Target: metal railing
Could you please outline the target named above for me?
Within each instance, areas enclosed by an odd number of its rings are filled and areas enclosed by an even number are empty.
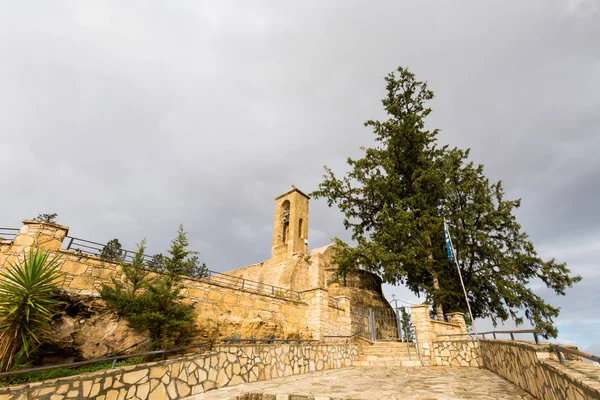
[[[526,330],[510,330],[502,331],[496,330],[497,331],[480,332],[476,333],[482,336],[483,339],[486,339],[486,335],[492,335],[493,339],[497,339],[497,334],[510,334],[511,340],[515,340],[514,334],[533,334],[534,339],[536,344],[540,343],[539,339],[539,335],[543,333],[543,331],[534,329],[530,329]],[[464,333],[460,334],[437,334],[437,336],[446,336],[450,337],[461,336],[468,336],[472,338],[477,334],[474,333]]]
[[[98,257],[100,257],[104,248],[105,248],[106,244],[99,243],[70,236],[66,236],[65,239],[67,242],[66,250],[71,250]],[[132,262],[136,252],[131,250],[121,249],[121,253],[118,259],[111,261],[122,261],[128,263]],[[152,259],[152,257],[147,255],[143,255],[144,260],[149,263]]]
[[[224,273],[208,270],[205,277],[200,278],[188,277],[194,279],[206,280],[213,283],[228,287],[271,296],[288,300],[301,301],[301,293],[293,290],[284,288],[230,275]],[[100,257],[105,244],[86,240],[70,236],[66,236],[65,240],[67,241],[66,250],[77,251],[89,255]],[[121,261],[127,263],[131,263],[136,252],[131,250],[121,249],[121,254],[117,260],[109,260],[112,261]],[[147,255],[143,255],[144,262],[149,263],[154,257]],[[151,268],[154,272],[161,273]]]
[[[57,369],[66,369],[79,367],[87,365],[112,361],[112,368],[115,368],[117,361],[130,358],[150,356],[153,355],[162,355],[186,350],[196,348],[200,349],[199,354],[202,354],[208,345],[206,343],[201,345],[196,345],[177,348],[173,348],[165,350],[152,351],[148,352],[110,357],[95,359],[72,363],[54,365],[32,368],[18,370],[0,373],[0,378],[5,377],[35,372],[47,371]]]
[[[274,297],[288,300],[301,301],[301,293],[297,291],[246,279],[222,273],[209,270],[206,277],[201,279],[232,288],[256,293],[269,295]]]
[[[560,345],[550,344],[550,346],[555,352],[561,364],[565,363],[565,358],[563,354],[564,353],[581,357],[595,362],[600,364],[600,357],[595,356],[591,354],[572,349],[567,348]]]
[[[271,296],[288,300],[301,301],[301,292],[234,276],[219,272],[208,270],[206,276],[201,278],[193,277],[187,277],[193,279],[208,280],[209,282],[218,284],[228,287]],[[91,241],[71,236],[66,236],[63,242],[64,249],[97,257],[101,257],[102,252],[106,244]],[[121,249],[121,252],[117,259],[107,259],[107,261],[131,263],[135,255],[136,251]],[[0,228],[0,238],[14,240],[19,230],[18,228]],[[147,266],[152,261],[153,257],[145,254],[144,253],[143,258]],[[157,273],[161,273],[152,268],[148,268]],[[335,304],[337,307],[337,298]]]
[[[220,339],[220,341],[225,343],[244,344],[278,344],[276,343],[286,344],[299,343],[297,344],[308,343],[318,343],[320,340],[312,339],[285,339],[263,338],[258,338],[241,339],[232,338],[228,339]]]
[[[0,228],[0,239],[10,240],[14,240],[19,230],[18,228]]]

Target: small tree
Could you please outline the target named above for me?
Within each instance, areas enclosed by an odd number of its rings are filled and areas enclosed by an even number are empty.
[[[151,259],[151,260],[147,262],[147,267],[155,271],[163,273],[165,269],[164,264],[164,257],[162,253],[161,253],[153,255]]]
[[[401,307],[401,322],[403,338],[403,341],[408,342],[412,342],[413,340],[413,336],[411,327],[412,323],[410,314],[407,312],[405,307]]]
[[[146,240],[144,238],[140,243],[130,266],[122,261],[121,266],[124,276],[122,283],[113,278],[113,287],[105,285],[103,285],[100,291],[101,296],[107,303],[110,308],[125,316],[138,312],[139,305],[136,301],[136,297],[141,294],[147,283],[148,272],[144,268],[144,254]]]
[[[153,278],[148,280],[148,272],[143,269],[144,265],[143,255],[145,248],[145,240],[141,242],[130,266],[123,264],[124,282],[113,281],[113,287],[104,285],[101,290],[101,295],[109,307],[125,317],[130,327],[140,332],[146,333],[152,342],[154,348],[166,348],[184,340],[192,323],[193,315],[191,307],[181,304],[181,275],[190,269],[190,264],[196,265],[192,258],[188,260],[188,255],[196,253],[187,250],[188,240],[181,224],[168,252],[170,256],[155,255],[149,264],[153,264],[153,269],[164,271]]]
[[[50,258],[49,253],[31,249],[22,261],[10,265],[9,269],[0,272],[0,371],[7,371],[28,361],[33,353],[41,343],[48,331],[50,322],[60,302],[54,297],[58,289],[55,283],[61,276],[60,265],[60,258],[56,256]]]
[[[187,260],[185,270],[185,275],[194,278],[200,279],[204,278],[208,276],[208,268],[205,263],[201,263],[198,256],[194,255]]]
[[[50,214],[38,214],[38,215],[34,220],[51,223],[56,223],[57,213],[52,213]]]
[[[176,237],[172,240],[171,247],[168,251],[170,256],[164,257],[164,267],[165,271],[174,281],[178,281],[180,276],[186,274],[190,269],[190,260],[188,257],[200,254],[195,251],[188,250],[189,242],[187,238],[187,234],[183,229],[183,225],[180,223]]]
[[[122,247],[118,239],[114,238],[107,243],[103,248],[99,256],[108,260],[120,260],[122,253]]]

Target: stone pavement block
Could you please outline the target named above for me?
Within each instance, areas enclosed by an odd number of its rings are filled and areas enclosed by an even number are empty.
[[[535,399],[522,389],[487,370],[473,367],[454,368],[450,367],[430,367],[414,368],[392,367],[353,367],[341,369],[318,372],[223,388],[187,398],[191,400],[233,399],[242,398],[247,393],[263,393],[277,396],[277,400],[282,399],[294,399],[311,398],[327,400],[340,399],[364,400],[369,399],[439,399],[480,399],[497,400],[520,399],[534,400]]]

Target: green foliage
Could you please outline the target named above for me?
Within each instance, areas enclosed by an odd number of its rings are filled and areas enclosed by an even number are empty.
[[[120,260],[122,255],[122,246],[117,238],[116,238],[109,241],[103,248],[99,256],[108,260]]]
[[[208,268],[205,263],[201,263],[198,256],[198,252],[186,250],[189,244],[182,225],[180,225],[176,238],[172,241],[172,245],[169,251],[170,257],[166,257],[162,253],[156,254],[147,263],[148,268],[158,272],[176,276],[183,275],[199,279],[204,278],[208,276]]]
[[[164,273],[165,269],[164,265],[165,263],[164,259],[164,255],[161,253],[153,255],[151,259],[151,260],[147,262],[147,267],[157,272]]]
[[[124,276],[123,282],[113,281],[113,287],[104,284],[100,292],[109,307],[122,315],[127,319],[129,326],[138,331],[147,334],[151,341],[154,348],[166,348],[184,341],[189,334],[193,316],[191,308],[180,303],[182,298],[180,293],[183,288],[181,284],[182,274],[192,270],[201,275],[204,264],[199,264],[196,257],[188,257],[196,253],[187,249],[188,241],[181,225],[176,236],[172,242],[168,257],[161,255],[153,257],[154,264],[153,269],[160,271],[153,279],[148,279],[148,271],[144,269],[145,265],[143,255],[145,248],[145,239],[141,242],[130,266],[123,264]]]
[[[112,368],[112,361],[110,362],[101,362],[88,365],[77,368],[61,368],[45,371],[25,373],[19,375],[6,377],[0,381],[0,386],[10,386],[52,379],[77,375],[89,372],[93,372]],[[123,366],[139,364],[144,362],[143,357],[133,357],[128,359],[117,362],[116,366]]]
[[[533,281],[541,282],[563,296],[566,289],[582,278],[571,275],[565,264],[540,259],[512,213],[520,204],[520,200],[504,200],[501,183],[490,183],[483,173],[483,166],[467,162],[469,151],[437,145],[438,130],[425,130],[425,119],[432,111],[425,104],[433,98],[433,92],[404,67],[385,77],[387,94],[382,103],[389,117],[386,121],[367,121],[366,126],[372,127],[376,142],[373,148],[365,148],[362,159],[348,159],[350,170],[341,180],[327,166],[323,181],[312,195],[316,198],[326,198],[330,207],[336,204],[345,215],[344,223],[357,245],[352,247],[335,238],[338,254],[335,259],[342,275],[359,268],[378,273],[385,282],[395,284],[403,283],[417,295],[425,294],[428,303],[436,306],[438,316],[443,316],[443,310],[466,312],[467,308],[462,292],[456,267],[447,260],[443,230],[443,217],[448,220],[475,318],[491,317],[494,323],[512,318],[521,324],[523,315],[549,336],[557,336],[553,321],[559,312],[533,292],[528,284]]]
[[[122,282],[113,279],[113,286],[103,285],[100,290],[101,297],[106,301],[108,307],[116,311],[121,315],[126,316],[139,312],[140,305],[138,298],[146,287],[148,272],[144,268],[144,259],[143,255],[147,241],[144,238],[140,243],[136,252],[130,265],[122,262],[121,267],[123,271],[124,277]]]
[[[184,275],[194,278],[200,279],[204,278],[208,276],[208,268],[205,263],[200,263],[198,255],[193,255],[186,260]]]
[[[407,312],[405,307],[400,307],[401,313],[401,322],[402,336],[402,340],[405,342],[412,342],[413,340],[413,336],[411,327],[412,323],[410,314]]]
[[[49,253],[31,249],[29,253],[24,255],[23,260],[11,265],[8,269],[0,273],[0,371],[6,371],[26,363],[47,334],[50,322],[60,302],[55,299],[58,289],[55,283],[61,276],[60,267],[58,255],[50,258]]]
[[[57,214],[56,213],[53,213],[49,214],[38,214],[38,215],[34,220],[51,223],[56,223]]]

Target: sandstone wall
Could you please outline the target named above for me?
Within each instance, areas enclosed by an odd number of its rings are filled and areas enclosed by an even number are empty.
[[[434,359],[438,355],[435,351],[434,346],[434,342],[446,341],[449,337],[444,335],[451,334],[464,334],[468,333],[463,313],[454,313],[450,314],[452,318],[452,323],[443,322],[432,320],[429,315],[429,306],[425,305],[415,305],[410,307],[411,311],[412,324],[415,328],[417,341],[423,357]]]
[[[225,280],[217,275],[209,279],[183,279],[185,302],[194,306],[198,335],[208,339],[221,337],[262,338],[274,337],[285,338],[319,339],[324,335],[351,335],[344,308],[328,310],[326,293],[321,288],[320,301],[314,300],[316,291],[308,291],[301,299],[284,291],[276,290],[270,291],[255,285],[248,285],[242,290],[241,281]],[[71,294],[95,297],[103,284],[112,284],[113,280],[121,281],[123,277],[122,269],[118,263],[72,250],[59,249],[66,234],[66,227],[34,221],[23,221],[24,225],[13,243],[2,246],[0,256],[0,265],[8,266],[7,261],[15,261],[23,256],[23,251],[31,247],[39,247],[61,256],[64,275],[59,285]],[[304,259],[295,256],[296,263],[307,263]],[[291,272],[289,271],[288,281],[297,278]],[[343,307],[349,307],[349,303],[342,301]],[[318,305],[318,309],[309,309]],[[280,272],[287,272],[284,267]]]
[[[114,400],[119,399],[176,399],[218,388],[237,384],[350,366],[357,354],[357,345],[345,344],[312,344],[304,345],[224,346],[209,354],[193,355],[171,360],[112,369],[0,389],[0,400],[35,399],[45,400],[80,399]]]
[[[578,360],[567,361],[565,365],[560,364],[553,356],[547,345],[538,345],[516,341],[498,340],[481,340],[484,362],[485,367],[524,389],[536,397],[542,399],[555,399],[559,400],[566,399],[600,399],[600,382],[597,377],[597,367]],[[595,368],[597,378],[593,379],[592,374],[585,373],[591,369]]]
[[[311,289],[316,287],[310,285],[309,272],[309,265],[304,259],[304,255],[295,255],[286,260],[268,260],[241,268],[227,272],[228,275],[276,286],[297,291],[302,291]]]
[[[436,336],[440,336],[443,340],[447,338],[445,335],[466,333],[460,325],[456,324],[439,321],[435,320],[431,320],[431,325],[432,331]]]
[[[481,358],[478,343],[474,340],[446,340],[442,341],[432,341],[431,360],[432,365],[439,366],[456,366],[481,367]]]

